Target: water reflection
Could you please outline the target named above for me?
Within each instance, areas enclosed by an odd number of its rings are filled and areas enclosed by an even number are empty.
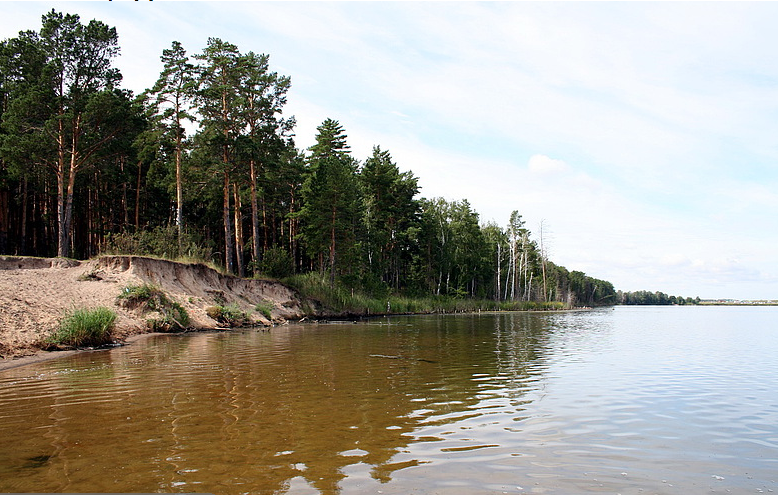
[[[703,318],[693,308],[682,313],[646,309],[552,314],[525,313],[391,318],[358,323],[288,326],[273,330],[162,336],[108,352],[86,353],[0,374],[0,434],[10,448],[0,449],[0,492],[156,492],[264,493],[447,493],[676,493],[778,489],[766,476],[774,471],[778,451],[777,348],[772,325],[774,313],[760,314],[745,331],[739,318],[737,340],[722,315]]]
[[[462,452],[496,446],[447,429],[452,423],[471,423],[473,428],[510,408],[515,420],[522,419],[525,392],[536,387],[542,373],[543,320],[525,314],[513,317],[399,318],[359,324],[334,324],[276,329],[272,331],[158,337],[125,349],[80,355],[38,366],[30,378],[31,367],[6,375],[0,398],[3,438],[12,438],[17,448],[0,454],[0,491],[146,491],[283,492],[302,482],[322,493],[338,493],[342,479],[361,465],[373,480],[387,483],[395,471],[424,464],[427,459],[396,459],[412,443],[447,443],[442,452]],[[483,327],[483,318],[494,319],[492,329]]]

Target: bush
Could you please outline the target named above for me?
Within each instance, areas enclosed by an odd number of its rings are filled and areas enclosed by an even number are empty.
[[[201,242],[197,235],[184,231],[179,242],[177,227],[173,225],[163,227],[157,227],[150,230],[144,230],[132,233],[126,232],[109,235],[102,254],[152,256],[167,259],[207,263],[211,262],[211,250]]]
[[[152,318],[147,320],[147,324],[151,330],[164,332],[179,331],[185,330],[190,325],[190,319],[186,310],[178,303],[172,300],[158,287],[147,284],[127,286],[118,297],[119,301],[126,307],[133,308],[142,308],[142,311],[156,311],[162,315],[161,319]]]
[[[261,261],[252,268],[257,272],[278,279],[291,275],[293,271],[293,261],[291,256],[284,248],[278,247],[274,247],[265,251]]]
[[[220,323],[230,327],[239,327],[251,323],[251,321],[247,314],[239,309],[238,305],[232,304],[233,305],[223,306],[219,305],[215,306],[210,306],[205,309],[208,316]]]
[[[116,318],[116,312],[104,307],[99,307],[92,309],[74,309],[66,314],[61,321],[59,328],[46,342],[59,345],[69,345],[78,347],[103,345],[111,343],[111,337]]]

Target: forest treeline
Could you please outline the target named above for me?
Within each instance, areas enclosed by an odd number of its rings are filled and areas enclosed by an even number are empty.
[[[117,30],[95,19],[84,24],[78,16],[51,11],[42,16],[41,29],[24,31],[0,44],[0,254],[88,258],[106,252],[145,254],[210,261],[237,275],[282,277],[316,271],[335,284],[378,296],[391,293],[415,296],[440,295],[512,301],[560,301],[570,305],[613,304],[619,302],[612,284],[552,263],[517,211],[511,215],[506,226],[481,222],[469,202],[419,198],[418,180],[411,171],[401,172],[388,150],[375,145],[370,156],[360,160],[351,154],[346,131],[337,120],[327,119],[318,128],[314,146],[301,151],[294,145],[294,119],[283,114],[291,79],[271,70],[268,55],[240,51],[236,45],[210,37],[204,49],[190,56],[178,41],[161,52],[162,70],[154,85],[137,96],[121,86],[122,76],[113,63],[120,50]]]
[[[693,298],[688,297],[669,295],[665,293],[657,291],[656,292],[644,291],[625,292],[617,291],[617,303],[625,305],[693,305],[700,304],[700,297]]]

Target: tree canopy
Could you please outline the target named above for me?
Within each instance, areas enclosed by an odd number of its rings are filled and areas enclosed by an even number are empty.
[[[553,264],[535,240],[519,212],[514,211],[504,226],[482,223],[467,199],[419,198],[418,177],[398,165],[389,151],[376,144],[368,157],[353,157],[344,125],[329,117],[318,127],[314,146],[301,151],[293,140],[295,119],[283,113],[292,79],[271,70],[270,56],[242,49],[219,38],[208,38],[204,48],[190,56],[178,40],[160,52],[162,69],[157,80],[137,97],[120,87],[121,75],[112,63],[120,51],[117,30],[97,20],[82,23],[78,16],[51,11],[43,15],[39,31],[24,31],[0,45],[0,254],[89,257],[110,250],[212,261],[233,274],[281,276],[314,271],[325,275],[330,282],[381,296],[391,293],[492,299],[498,301],[560,301],[574,305],[610,304],[633,300],[633,296],[618,296],[611,284]]]

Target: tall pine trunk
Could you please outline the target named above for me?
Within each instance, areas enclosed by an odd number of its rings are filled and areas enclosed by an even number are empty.
[[[250,167],[251,206],[252,224],[252,246],[253,252],[254,270],[257,272],[260,260],[259,227],[259,218],[257,192],[256,163],[254,159],[251,159],[249,163]]]
[[[235,247],[237,268],[237,272],[240,277],[245,277],[245,271],[243,251],[244,243],[243,236],[242,215],[241,211],[242,207],[238,186],[236,182],[233,186],[234,198],[235,234]]]
[[[182,176],[181,151],[182,143],[180,125],[180,121],[177,120],[176,147],[175,152],[176,174],[176,216],[178,255],[181,256],[183,250],[182,246],[183,228],[183,195]]]
[[[27,242],[28,202],[28,179],[26,174],[23,179],[22,208],[20,250],[20,254],[26,254]],[[35,198],[33,197],[33,203]]]
[[[140,227],[140,210],[141,196],[142,174],[142,160],[138,160],[138,172],[136,192],[135,199],[135,211],[134,215],[135,231],[139,231]]]
[[[225,259],[225,268],[228,273],[235,274],[233,259],[232,225],[231,223],[230,206],[230,183],[229,174],[226,168],[226,156],[224,165],[225,169],[223,173],[223,217],[225,240],[225,251],[224,255]]]
[[[337,210],[333,206],[332,211],[331,225],[330,240],[329,255],[330,275],[330,284],[334,288],[335,276],[336,234],[336,222]]]

